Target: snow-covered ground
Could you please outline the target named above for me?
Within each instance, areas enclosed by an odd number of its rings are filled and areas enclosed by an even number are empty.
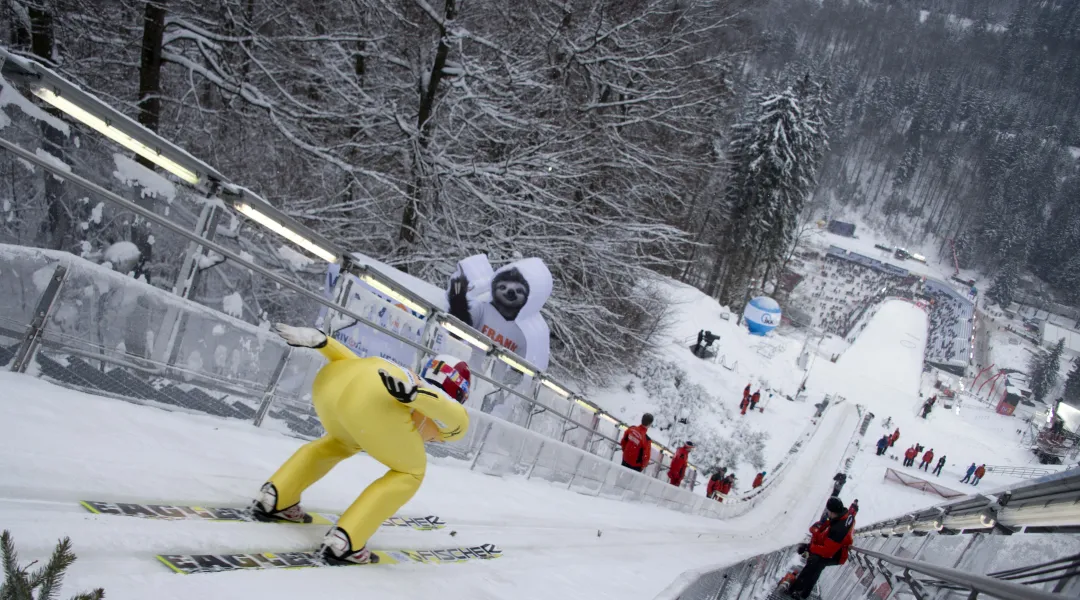
[[[0,421],[11,425],[0,438],[0,524],[12,532],[24,561],[45,557],[59,537],[71,536],[78,559],[64,582],[64,595],[102,585],[111,599],[260,598],[264,600],[362,595],[366,598],[411,598],[431,596],[448,599],[519,598],[648,598],[656,595],[687,569],[724,564],[801,540],[829,490],[829,476],[838,463],[858,416],[850,404],[831,411],[777,490],[749,515],[722,522],[643,505],[584,496],[540,481],[478,475],[455,463],[432,464],[420,492],[401,512],[408,514],[439,514],[450,526],[435,532],[378,532],[370,544],[377,549],[406,546],[428,548],[495,543],[506,553],[496,561],[444,566],[405,565],[356,569],[249,572],[177,576],[151,558],[156,553],[303,550],[317,545],[323,532],[320,527],[192,522],[166,522],[87,514],[75,504],[78,499],[243,505],[278,464],[300,444],[298,440],[244,424],[207,417],[168,412],[67,390],[28,376],[0,373]],[[305,495],[304,504],[313,509],[339,510],[384,469],[364,455],[346,461]]]
[[[757,471],[772,470],[810,423],[810,418],[824,393],[814,396],[812,401],[791,402],[785,396],[794,398],[804,373],[795,366],[802,342],[776,335],[763,338],[749,335],[745,327],[737,326],[737,317],[712,298],[689,285],[667,280],[656,286],[672,300],[671,328],[662,333],[660,356],[616,381],[609,388],[587,391],[589,399],[626,422],[637,423],[642,413],[651,411],[658,419],[650,434],[657,442],[674,447],[689,439],[697,444],[690,461],[705,470],[701,477],[707,478],[717,466],[726,466],[737,474],[735,491],[747,491]],[[702,328],[721,337],[711,347],[717,357],[703,361],[689,350]],[[763,394],[758,410],[741,416],[739,409],[743,389],[748,383]],[[675,414],[682,415],[689,423],[673,424]],[[700,484],[696,490],[704,492],[705,486]],[[698,390],[685,384],[697,384]]]
[[[921,378],[923,347],[925,343],[927,315],[922,309],[903,301],[890,301],[883,304],[866,329],[836,363],[820,362],[814,369],[808,385],[830,387],[850,401],[865,405],[876,417],[849,472],[849,480],[842,493],[845,500],[859,498],[861,522],[868,523],[939,502],[941,498],[884,481],[885,469],[891,468],[931,480],[945,487],[971,494],[973,489],[959,482],[970,462],[998,465],[1025,465],[1034,463],[1034,456],[1020,445],[1019,420],[997,414],[982,405],[965,405],[946,410],[940,402],[925,421],[917,415],[923,399],[934,393]],[[901,468],[903,452],[915,442],[935,451],[934,466],[941,455],[948,458],[940,478],[913,468]],[[884,457],[876,456],[874,446],[879,438],[899,427],[901,434],[899,439]],[[991,473],[980,487],[990,488],[1016,482]],[[887,431],[881,425],[885,419],[892,419]]]
[[[451,526],[438,532],[378,532],[371,546],[432,548],[495,543],[506,551],[498,561],[446,566],[403,565],[363,569],[251,572],[185,577],[172,574],[151,558],[158,553],[310,550],[323,535],[319,527],[158,521],[86,514],[75,502],[80,499],[234,505],[245,505],[258,486],[301,442],[277,432],[212,417],[174,413],[66,390],[31,377],[0,373],[0,422],[10,424],[0,442],[0,527],[12,530],[24,560],[44,558],[58,537],[70,536],[80,557],[66,582],[65,593],[104,585],[111,598],[225,598],[257,596],[267,600],[342,594],[342,590],[363,590],[365,597],[518,598],[634,598],[655,596],[684,571],[727,564],[804,539],[807,524],[817,516],[858,420],[855,404],[863,405],[876,416],[851,465],[843,500],[860,499],[862,524],[940,502],[940,498],[883,480],[886,467],[897,468],[965,493],[976,491],[958,482],[967,464],[1027,465],[1035,459],[1019,443],[1020,419],[998,415],[983,405],[938,406],[927,421],[916,416],[922,398],[934,393],[921,365],[927,333],[927,313],[904,301],[880,304],[852,344],[830,339],[811,357],[806,392],[792,402],[807,372],[796,365],[803,343],[797,331],[779,330],[764,338],[749,335],[728,310],[692,287],[668,281],[664,289],[676,304],[660,356],[603,390],[588,391],[588,398],[624,420],[635,421],[644,410],[666,417],[651,433],[661,443],[710,440],[712,452],[703,463],[704,448],[690,457],[704,469],[733,464],[745,490],[756,470],[775,466],[810,422],[814,405],[827,395],[842,396],[769,497],[747,515],[721,522],[649,506],[584,496],[541,481],[475,474],[457,462],[433,460],[420,493],[401,511],[405,514],[438,514]],[[383,468],[363,455],[346,462],[308,492],[304,504],[316,510],[342,510]],[[899,454],[916,441],[949,458],[941,478],[900,467]],[[689,349],[701,328],[719,335],[715,359],[699,360]],[[762,412],[737,413],[745,384],[763,390]],[[899,426],[901,438],[885,458],[874,456],[875,440]],[[979,488],[992,489],[1015,481],[990,473]]]

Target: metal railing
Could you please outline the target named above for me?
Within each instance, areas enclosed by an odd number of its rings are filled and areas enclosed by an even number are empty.
[[[325,360],[316,351],[288,347],[275,334],[64,252],[0,245],[0,339],[0,363],[72,388],[170,410],[244,420],[307,440],[324,433],[310,404],[310,385]],[[806,430],[780,465],[769,485],[721,503],[658,479],[659,469],[648,475],[622,468],[617,458],[618,442],[586,425],[555,440],[548,435],[553,424],[557,429],[577,415],[532,414],[528,429],[468,406],[472,425],[464,439],[452,444],[430,444],[427,451],[435,458],[494,475],[513,475],[544,480],[582,493],[642,502],[715,518],[736,516],[752,509],[773,490],[795,454],[818,431],[816,422]],[[169,314],[177,316],[178,328],[165,358],[154,353],[157,324]],[[499,387],[488,378],[473,392],[481,395]]]
[[[1003,475],[1013,476],[1028,479],[1036,478],[1054,474],[1060,472],[1059,470],[1035,467],[1001,466],[1003,465],[985,465],[986,471]]]
[[[953,600],[987,597],[1014,600],[1061,600],[1080,597],[1080,506],[1080,474],[1054,475],[1036,483],[1027,483],[999,492],[998,503],[1018,511],[1003,518],[1010,526],[971,527],[962,530],[936,527],[895,527],[895,520],[860,528],[846,564],[826,567],[811,597],[830,600],[880,599]],[[702,569],[686,573],[658,596],[656,600],[739,600],[785,598],[777,588],[785,574],[802,567],[804,560],[793,545],[718,568]],[[973,508],[975,497],[930,508],[926,513],[963,516]],[[1049,512],[1056,513],[1056,525],[1049,524]]]
[[[396,297],[421,308],[427,315],[424,340],[432,327],[450,327],[483,341],[486,337],[374,268],[352,262],[350,254],[265,201],[253,192],[230,181],[222,173],[129,118],[37,61],[10,53],[0,47],[0,63],[6,86],[15,81],[32,95],[103,133],[102,128],[134,141],[127,146],[172,173],[181,184],[212,200],[200,202],[202,216],[194,227],[182,226],[165,216],[122,197],[77,174],[46,151],[45,158],[0,138],[0,147],[59,178],[161,226],[190,242],[176,287],[181,296],[188,297],[201,253],[211,250],[317,304],[325,306],[417,351],[417,363],[430,348],[382,327],[282,276],[211,240],[213,228],[206,225],[217,221],[208,213],[230,208],[281,235],[280,229],[290,232],[289,240],[325,260],[342,263],[343,271],[362,278],[370,277]],[[500,389],[502,394],[527,404],[529,409],[520,411],[522,424],[544,412],[565,423],[553,436],[559,439],[576,430],[589,429],[587,447],[597,437],[615,441],[627,424],[593,404],[513,352],[492,344],[483,357],[485,369],[474,369],[475,376]],[[533,386],[526,392],[490,378],[492,361],[501,361],[520,372],[530,370]],[[659,457],[653,475],[664,471],[675,453],[669,448],[654,442]],[[557,399],[539,400],[537,391],[541,382],[563,392]],[[693,485],[698,467],[690,463],[689,485]],[[604,426],[594,426],[589,420],[601,420]],[[590,414],[577,417],[572,413],[584,411]]]

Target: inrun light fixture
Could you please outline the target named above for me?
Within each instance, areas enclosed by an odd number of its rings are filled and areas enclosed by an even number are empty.
[[[592,413],[596,413],[600,410],[583,399],[579,397],[575,397],[574,401],[580,406]]]
[[[491,350],[491,344],[467,332],[449,320],[441,320],[440,323],[442,327],[454,335],[464,340],[475,347],[484,351],[485,353]]]
[[[527,376],[531,377],[535,375],[535,371],[527,367],[510,356],[502,352],[499,352],[498,359],[517,371]]]
[[[410,309],[424,316],[428,314],[428,309],[413,301],[404,295],[398,292],[375,277],[369,274],[361,275],[360,279],[367,284],[401,303]]]
[[[233,204],[237,211],[268,229],[323,260],[330,263],[335,263],[339,260],[336,254],[316,244],[247,202],[240,201]]]
[[[541,381],[542,385],[548,388],[563,398],[568,398],[571,396],[571,392],[567,390],[552,380],[542,376]]]
[[[151,161],[190,185],[197,185],[200,181],[199,175],[195,172],[180,165],[174,161],[128,135],[108,122],[94,115],[47,87],[35,87],[31,89],[33,94],[64,113],[88,126],[127,149]]]

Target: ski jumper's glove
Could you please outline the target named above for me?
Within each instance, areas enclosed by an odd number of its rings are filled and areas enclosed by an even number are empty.
[[[388,393],[398,401],[405,404],[412,403],[416,396],[418,386],[414,385],[410,386],[394,377],[384,370],[379,369],[378,373],[382,382]]]
[[[303,347],[319,349],[324,347],[328,344],[328,339],[326,335],[317,329],[305,327],[294,327],[281,323],[277,323],[272,326],[273,331],[283,338],[288,345],[295,347]]]

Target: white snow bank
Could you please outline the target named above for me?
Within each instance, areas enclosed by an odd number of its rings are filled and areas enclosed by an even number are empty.
[[[13,533],[24,561],[45,557],[59,537],[71,536],[78,559],[66,576],[61,596],[102,585],[110,598],[175,600],[256,597],[266,600],[294,600],[301,597],[346,597],[362,587],[365,598],[441,598],[445,600],[475,600],[479,598],[560,599],[650,598],[687,569],[730,563],[804,539],[807,525],[821,509],[832,473],[856,419],[851,407],[830,412],[783,484],[751,514],[725,523],[644,505],[584,496],[541,481],[486,476],[457,465],[430,464],[423,487],[401,512],[439,515],[451,526],[436,532],[378,532],[371,542],[374,549],[405,545],[430,548],[492,542],[506,551],[503,557],[487,563],[440,566],[408,565],[360,570],[305,570],[180,577],[151,559],[153,553],[310,549],[319,543],[323,528],[272,525],[153,521],[87,514],[74,503],[79,499],[181,502],[243,506],[266,478],[302,442],[239,422],[164,411],[62,389],[31,377],[3,372],[0,376],[0,422],[20,424],[0,439],[0,519]],[[315,509],[342,510],[366,484],[386,470],[363,454],[348,460],[305,493],[304,504]]]

